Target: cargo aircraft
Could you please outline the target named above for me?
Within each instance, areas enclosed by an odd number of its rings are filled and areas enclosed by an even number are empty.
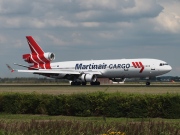
[[[140,59],[122,59],[100,60],[91,60],[75,61],[53,62],[52,62],[55,58],[55,54],[50,52],[44,52],[42,49],[33,38],[32,36],[26,36],[29,47],[30,47],[31,53],[25,54],[22,55],[23,60],[31,65],[27,66],[15,63],[13,64],[27,68],[27,70],[16,70],[12,69],[9,65],[7,65],[8,67],[11,71],[24,72],[36,74],[41,75],[52,78],[61,79],[66,79],[70,81],[72,86],[73,85],[86,85],[88,81],[91,85],[100,85],[100,82],[96,79],[99,78],[108,78],[114,82],[122,82],[127,78],[141,78],[139,77],[147,78],[146,85],[150,85],[150,78],[153,77],[157,76],[162,75],[171,71],[172,69],[170,65],[169,65],[164,61],[156,59],[138,58]]]

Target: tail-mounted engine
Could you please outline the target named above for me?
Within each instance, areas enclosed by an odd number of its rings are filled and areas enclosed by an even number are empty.
[[[24,54],[23,57],[24,60],[29,63],[37,63],[41,64],[45,63],[50,62],[55,59],[55,54],[50,52],[46,52],[48,53],[38,54],[32,54],[34,53],[30,54]]]

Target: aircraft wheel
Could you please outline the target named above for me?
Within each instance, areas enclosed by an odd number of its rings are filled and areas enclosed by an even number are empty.
[[[150,84],[150,82],[146,82],[146,86],[149,86]]]
[[[77,85],[81,85],[81,82],[77,82]]]
[[[73,82],[71,82],[71,86],[75,85],[75,83]]]
[[[98,81],[94,82],[89,83],[92,85],[100,85],[100,82]]]
[[[98,84],[96,85],[100,85],[100,82],[99,81],[95,82]]]
[[[86,82],[82,82],[82,84],[84,87],[87,83]]]
[[[94,82],[90,82],[90,85],[94,85]]]
[[[77,85],[75,86],[81,85],[81,82],[71,82],[71,85],[73,86]]]

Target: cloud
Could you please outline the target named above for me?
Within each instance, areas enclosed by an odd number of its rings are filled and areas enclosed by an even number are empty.
[[[14,1],[9,0],[3,1],[5,0],[0,0],[0,14],[6,16],[11,17],[15,15],[17,16],[21,16],[25,14],[29,14],[32,8],[32,2],[31,2],[24,0],[12,0]]]
[[[84,10],[80,12],[76,13],[76,17],[80,20],[83,21],[87,20],[89,21],[106,22],[126,21],[130,21],[143,18],[152,18],[158,16],[161,11],[162,11],[163,7],[156,2],[156,0],[148,0],[144,1],[140,0],[131,0],[123,1],[119,2],[119,0],[115,0],[109,1],[110,0],[100,1],[91,0],[89,1],[81,1],[80,5]]]
[[[61,41],[63,40],[52,35],[48,35],[50,34],[46,35],[51,41],[52,39],[52,43],[58,45],[63,46],[68,44],[64,41]]]
[[[1,35],[0,36],[0,45],[3,43],[7,42],[7,40],[5,36]]]
[[[6,2],[2,2],[0,13],[2,15],[0,19],[2,23],[1,28],[5,27],[6,28],[18,28],[22,27],[29,28],[43,28],[66,27],[77,27],[81,26],[90,27],[93,25],[95,27],[100,26],[98,22],[104,23],[125,22],[148,17],[151,18],[156,17],[161,12],[163,8],[154,0],[141,1],[137,0],[128,0],[119,2],[119,0],[102,0],[104,1],[90,0],[86,1],[82,0],[66,1],[65,0],[61,1],[56,1],[50,2],[49,0],[39,1],[33,1],[28,3],[28,1],[18,0],[11,2],[8,0]]]
[[[177,0],[120,0],[104,0],[100,1],[96,0],[42,0],[35,1],[35,0],[30,1],[26,0],[0,0],[0,41],[1,51],[0,55],[6,58],[2,61],[7,61],[8,63],[23,62],[21,58],[23,53],[28,53],[29,49],[25,37],[27,35],[32,35],[42,47],[45,51],[53,51],[56,55],[56,61],[58,57],[62,60],[71,60],[86,59],[97,59],[101,58],[106,59],[117,58],[154,57],[172,62],[171,64],[175,66],[180,67],[174,59],[179,58],[180,32],[180,2]],[[3,66],[0,62],[0,66],[3,67]]]
[[[156,25],[157,24],[155,28],[156,31],[159,32],[163,33],[164,32],[169,33],[167,32],[174,33],[180,33],[180,9],[178,7],[180,6],[180,2],[176,0],[172,0],[171,2],[166,0],[162,1],[163,0],[160,0],[161,5],[164,6],[164,9],[160,14],[155,20]]]

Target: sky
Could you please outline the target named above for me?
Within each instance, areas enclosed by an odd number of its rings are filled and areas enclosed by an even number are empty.
[[[7,69],[6,64],[10,65],[15,69],[24,69],[12,64],[16,63],[25,65],[29,65],[22,60],[22,55],[30,52],[25,36],[30,35],[34,37],[38,44],[42,47],[45,52],[53,52],[56,58],[55,58],[54,62],[73,60],[105,59],[138,58],[153,58],[163,60],[172,66],[172,71],[165,75],[180,76],[180,0],[35,0],[0,0],[0,78],[9,77],[32,77],[36,76],[29,73],[12,73]]]

